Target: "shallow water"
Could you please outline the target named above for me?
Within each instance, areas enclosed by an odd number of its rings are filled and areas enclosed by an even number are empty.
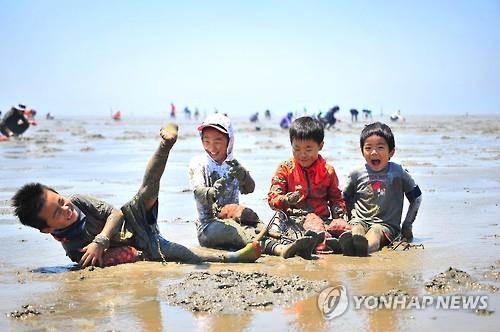
[[[158,130],[162,122],[156,119],[126,119],[119,123],[96,119],[43,121],[19,140],[0,143],[0,251],[0,312],[7,314],[28,304],[38,307],[43,314],[25,319],[0,318],[0,330],[66,329],[91,330],[259,330],[331,330],[345,328],[381,330],[465,329],[494,330],[499,322],[500,299],[497,293],[489,293],[489,309],[496,312],[488,316],[481,316],[465,310],[354,310],[352,305],[344,315],[329,321],[323,319],[316,303],[316,296],[287,308],[275,307],[271,310],[251,312],[239,315],[217,315],[193,314],[178,307],[169,306],[161,292],[165,285],[180,279],[189,272],[202,270],[215,271],[228,268],[244,271],[259,271],[282,276],[297,274],[312,280],[328,280],[332,286],[343,282],[351,295],[382,294],[393,288],[417,295],[426,295],[425,282],[452,266],[468,272],[479,281],[499,287],[500,283],[487,272],[499,270],[500,198],[500,117],[409,118],[406,123],[390,124],[396,136],[397,151],[394,160],[407,166],[423,191],[423,202],[414,226],[415,242],[424,244],[425,248],[401,252],[382,251],[367,258],[350,258],[336,255],[324,256],[310,262],[297,258],[285,260],[275,257],[263,257],[254,264],[206,264],[198,266],[144,262],[91,271],[69,271],[70,263],[59,244],[50,237],[18,225],[10,210],[8,201],[18,186],[30,181],[40,181],[67,195],[75,192],[92,194],[118,206],[132,197],[141,180],[147,159],[156,147]],[[159,225],[166,238],[190,246],[197,246],[194,225],[195,212],[192,194],[188,191],[187,164],[190,158],[202,150],[193,122],[181,121],[179,139],[170,156],[160,193]],[[241,197],[243,203],[255,209],[265,221],[273,215],[265,200],[271,176],[279,162],[291,155],[287,133],[266,122],[261,123],[261,132],[237,119],[235,157],[250,170],[257,184],[255,193]],[[335,166],[341,183],[351,168],[363,161],[359,148],[359,135],[364,123],[353,124],[342,121],[336,130],[327,131],[323,156]]]

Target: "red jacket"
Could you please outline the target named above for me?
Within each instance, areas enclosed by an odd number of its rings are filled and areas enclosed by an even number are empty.
[[[332,212],[339,208],[345,213],[345,204],[338,186],[338,179],[334,168],[330,165],[318,154],[318,159],[308,168],[301,168],[299,164],[292,158],[280,164],[277,169],[272,179],[271,187],[268,196],[268,203],[272,209],[286,211],[289,207],[285,198],[285,193],[296,191],[298,187],[302,194],[302,197],[296,206],[290,207],[306,210],[314,213],[323,219],[331,217],[330,208]]]

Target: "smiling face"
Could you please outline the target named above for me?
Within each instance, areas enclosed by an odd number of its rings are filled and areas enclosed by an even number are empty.
[[[78,213],[74,206],[69,199],[49,190],[45,189],[44,192],[44,204],[38,215],[38,216],[46,221],[48,226],[40,231],[44,233],[52,233],[53,231],[65,228],[77,221],[78,217]]]
[[[221,164],[226,160],[227,156],[227,151],[229,140],[228,136],[220,131],[214,128],[210,127],[203,128],[202,137],[202,143],[205,150],[210,157],[215,161],[220,164]]]
[[[294,159],[298,162],[301,167],[308,168],[318,159],[318,155],[322,148],[324,143],[322,142],[319,144],[315,141],[311,139],[307,139],[303,140],[299,139],[294,139],[292,142],[292,147],[293,155]]]
[[[388,144],[384,138],[380,136],[376,135],[371,135],[365,139],[363,146],[363,155],[365,160],[367,164],[372,170],[377,172],[383,170],[387,165],[391,157],[394,155],[395,149],[389,150]]]

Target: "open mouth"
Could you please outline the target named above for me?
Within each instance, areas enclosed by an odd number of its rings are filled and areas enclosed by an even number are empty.
[[[381,163],[382,162],[378,159],[375,159],[371,160],[372,165],[375,166],[379,166]]]

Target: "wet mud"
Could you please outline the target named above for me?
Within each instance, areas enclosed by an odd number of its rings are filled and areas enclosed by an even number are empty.
[[[96,119],[43,122],[20,138],[0,143],[0,154],[5,162],[1,163],[0,214],[0,291],[0,331],[67,330],[95,330],[146,331],[178,330],[187,331],[210,330],[260,331],[265,330],[325,331],[340,330],[497,330],[498,326],[500,260],[498,260],[500,173],[498,166],[500,129],[500,117],[418,118],[390,125],[397,138],[397,151],[394,160],[409,168],[424,193],[423,202],[414,225],[415,245],[425,244],[425,251],[417,247],[393,251],[385,249],[363,258],[324,254],[314,260],[286,259],[264,255],[254,264],[213,264],[193,265],[141,262],[102,269],[73,271],[59,243],[49,236],[18,225],[8,201],[19,186],[29,181],[40,181],[65,194],[80,193],[96,195],[118,207],[134,195],[142,178],[145,164],[155,146],[160,123],[166,119],[113,122]],[[159,211],[160,228],[167,239],[191,247],[197,247],[194,203],[185,171],[191,156],[203,152],[195,122],[180,123],[181,135],[171,155],[162,184]],[[430,308],[420,311],[377,310],[372,312],[348,310],[342,317],[329,322],[324,320],[316,302],[325,279],[330,287],[342,283],[352,295],[398,296],[419,295],[488,294],[489,308],[466,312],[454,312]],[[241,203],[250,207],[266,222],[273,216],[266,199],[271,179],[278,164],[292,155],[288,134],[268,121],[258,133],[242,120],[236,120],[237,136],[234,154],[251,173],[257,184],[254,194],[240,196]],[[359,150],[359,134],[365,123],[352,124],[347,120],[341,122],[336,130],[326,132],[322,154],[335,168],[341,184],[350,170],[363,160]],[[304,291],[292,287],[304,284]],[[258,285],[245,278],[259,280]]]
[[[436,294],[437,293],[463,292],[472,291],[486,291],[492,293],[498,292],[498,287],[477,281],[469,273],[450,266],[446,271],[438,274],[425,284],[425,287],[428,292]]]
[[[273,276],[266,273],[258,272],[249,273],[230,270],[223,270],[217,273],[201,272],[195,272],[188,274],[182,282],[165,287],[162,292],[170,304],[177,305],[193,312],[202,312],[224,314],[238,314],[250,310],[270,309],[277,306],[286,306],[316,294],[327,285],[327,281],[309,281],[298,276],[288,277]]]

